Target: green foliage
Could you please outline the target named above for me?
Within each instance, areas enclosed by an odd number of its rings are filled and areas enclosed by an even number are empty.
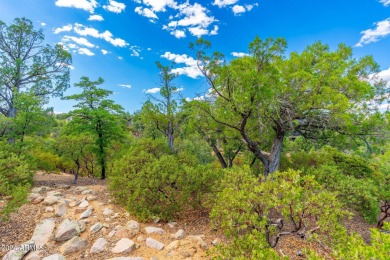
[[[171,155],[163,151],[169,149],[165,143],[142,140],[139,144],[115,161],[112,173],[109,177],[109,186],[113,195],[120,204],[125,205],[130,212],[141,219],[150,219],[155,216],[165,220],[169,220],[188,206],[199,207],[204,200],[203,196],[209,192],[215,180],[218,176],[211,167],[206,165],[193,167],[196,163],[195,157]]]
[[[10,213],[22,205],[26,201],[26,197],[28,193],[30,186],[32,182],[32,178],[33,174],[26,163],[22,158],[20,158],[15,154],[6,149],[3,149],[8,147],[4,144],[0,144],[4,146],[0,153],[0,198],[10,197],[7,200],[6,206],[1,210],[0,217],[4,219],[7,219]]]
[[[366,244],[363,239],[355,234],[350,236],[348,240],[344,243],[340,243],[335,247],[334,254],[337,259],[347,260],[352,259],[376,259],[385,260],[390,258],[390,238],[389,234],[384,233],[377,229],[371,229],[371,244]],[[387,222],[387,227],[384,228],[390,229],[390,226]]]
[[[221,182],[210,216],[214,224],[221,229],[230,240],[229,244],[221,247],[219,253],[225,258],[245,257],[252,259],[259,255],[267,253],[270,247],[274,247],[278,243],[278,238],[284,234],[295,235],[308,239],[319,240],[330,246],[344,241],[347,232],[342,226],[340,220],[346,216],[346,212],[341,209],[341,205],[333,194],[325,190],[316,182],[312,176],[301,176],[298,172],[291,170],[284,172],[276,173],[262,183],[253,175],[247,166],[241,169],[234,168],[226,173],[224,178]],[[276,221],[273,217],[277,211],[281,218]]]

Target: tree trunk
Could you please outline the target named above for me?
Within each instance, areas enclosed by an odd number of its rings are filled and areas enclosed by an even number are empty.
[[[11,106],[8,111],[7,116],[8,117],[14,119],[15,119],[16,115],[16,109],[13,104],[13,101],[11,101]],[[15,144],[16,140],[16,137],[14,136],[12,136],[8,138],[8,143],[11,144]],[[8,134],[13,133],[15,129],[13,128],[12,123],[10,129],[9,127],[6,134]]]
[[[223,168],[227,168],[228,166],[224,158],[223,157],[223,156],[219,150],[216,146],[215,144],[211,144],[210,146],[212,147],[213,151],[217,157],[222,167]]]
[[[74,174],[74,179],[72,183],[75,184],[79,183],[78,182],[78,178],[80,166],[80,164],[79,160],[76,160],[75,162],[77,166],[76,170]]]
[[[271,150],[269,161],[270,161],[269,166],[269,174],[270,174],[278,170],[280,163],[281,154],[283,146],[284,133],[277,133],[276,137],[274,139]]]

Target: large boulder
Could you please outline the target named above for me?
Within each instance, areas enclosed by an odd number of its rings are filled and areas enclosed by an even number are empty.
[[[39,247],[43,246],[48,242],[49,242],[51,236],[54,230],[55,226],[55,220],[52,218],[48,218],[50,219],[45,219],[39,222],[36,227],[31,238],[35,243],[36,246]]]
[[[84,239],[77,236],[75,236],[63,244],[60,249],[61,253],[65,255],[68,254],[79,251],[87,247],[88,242]]]
[[[59,225],[56,232],[55,237],[55,241],[65,241],[70,239],[74,237],[79,235],[81,231],[79,224],[76,222],[74,222],[69,219],[64,219]]]

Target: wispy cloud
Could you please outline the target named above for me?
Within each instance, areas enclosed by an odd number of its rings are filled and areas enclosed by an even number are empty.
[[[359,41],[355,46],[360,47],[361,47],[366,44],[379,41],[380,39],[385,37],[390,34],[390,17],[386,19],[375,23],[376,28],[373,29],[369,29],[361,32],[363,35]]]
[[[133,87],[129,84],[119,84],[118,86],[125,88],[131,89]]]
[[[93,56],[95,55],[92,51],[86,48],[79,48],[78,51],[78,53],[82,55]]]
[[[79,37],[69,36],[67,35],[62,38],[62,42],[65,43],[71,41],[72,41],[80,45],[87,46],[85,47],[91,48],[95,47],[95,45],[89,42],[86,38],[81,37],[77,38]]]
[[[87,11],[91,13],[94,13],[95,8],[99,5],[98,4],[95,0],[57,0],[55,3],[56,6],[60,7],[64,7],[81,9]]]
[[[386,7],[390,5],[390,0],[380,0],[381,3]]]
[[[90,21],[102,21],[105,19],[100,15],[89,15],[91,16],[87,19]]]
[[[144,93],[149,94],[155,94],[160,92],[160,88],[150,88],[152,89],[148,89],[144,90]]]
[[[127,6],[123,3],[114,1],[115,0],[109,0],[109,4],[103,6],[104,9],[110,12],[116,13],[120,13],[124,11],[126,7]]]
[[[102,54],[104,55],[108,54],[108,51],[103,49],[101,49]]]
[[[215,0],[213,3],[213,5],[215,5],[219,7],[220,8],[230,5],[237,3],[240,0]]]
[[[249,56],[249,54],[242,52],[232,52],[231,55],[235,57],[240,57]]]
[[[129,55],[135,57],[140,57],[141,48],[138,46],[132,46],[128,49],[130,49],[132,53]]]
[[[58,34],[62,32],[68,32],[72,31],[73,27],[71,24],[67,24],[69,25],[65,25],[61,27],[57,28],[54,29],[54,34]]]

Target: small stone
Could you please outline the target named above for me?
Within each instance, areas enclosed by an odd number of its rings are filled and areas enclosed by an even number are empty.
[[[67,208],[66,203],[61,203],[57,206],[56,211],[56,216],[59,217],[63,217],[67,212]]]
[[[92,201],[97,199],[97,197],[93,195],[88,195],[86,199],[89,201]]]
[[[140,225],[137,221],[133,220],[131,220],[127,222],[126,227],[130,232],[130,236],[132,237],[136,235],[137,235],[140,230]]]
[[[196,250],[195,249],[191,249],[189,250],[180,250],[179,253],[183,258],[188,258],[193,257],[196,252]]]
[[[53,212],[54,210],[54,208],[50,206],[45,208],[45,212]]]
[[[159,223],[161,219],[158,217],[154,217],[153,220],[155,224]]]
[[[103,225],[102,224],[98,222],[99,223],[97,223],[92,226],[91,225],[90,231],[91,233],[95,233],[99,231],[99,230],[103,228]]]
[[[5,260],[19,260],[23,259],[23,257],[35,247],[35,245],[34,241],[31,240],[15,248],[7,253],[2,259]]]
[[[43,196],[39,196],[32,201],[33,204],[37,204],[41,203],[44,199],[44,197]]]
[[[174,228],[177,224],[177,222],[169,222],[168,225],[170,228]]]
[[[117,242],[115,246],[111,251],[114,253],[128,253],[132,251],[135,247],[135,242],[127,238],[123,238]]]
[[[103,215],[108,216],[113,214],[113,210],[112,210],[108,208],[107,208],[103,210]]]
[[[149,238],[149,236],[146,240],[145,244],[146,246],[154,249],[161,250],[164,248],[164,244],[152,238]]]
[[[84,239],[77,236],[75,236],[63,244],[60,248],[61,253],[65,255],[68,254],[84,249],[87,245],[88,244],[87,240]]]
[[[84,190],[88,190],[88,187],[82,186],[80,186],[76,188],[75,191],[77,194],[81,194]]]
[[[43,258],[42,260],[65,260],[65,257],[63,255],[59,254],[54,254]]]
[[[95,242],[91,248],[90,252],[91,254],[98,253],[102,252],[105,248],[108,243],[106,239],[102,238],[98,238]]]
[[[145,241],[145,237],[141,235],[141,237],[140,235],[137,239],[137,242],[144,242]]]
[[[64,190],[70,189],[70,185],[64,184],[60,184],[56,186],[58,187],[56,188],[61,189],[66,189]]]
[[[214,239],[211,243],[215,246],[221,243],[221,239],[219,238],[215,238],[217,239]]]
[[[34,201],[36,198],[42,196],[38,193],[30,193],[28,196],[28,200],[30,201]]]
[[[299,256],[302,257],[303,255],[302,251],[300,250],[299,249],[296,253],[298,257]]]
[[[171,235],[171,238],[176,239],[183,239],[185,235],[185,231],[183,229],[179,229],[176,233]]]
[[[119,217],[121,215],[119,213],[115,213],[112,217],[114,219]]]
[[[89,206],[89,205],[88,201],[84,200],[83,199],[79,205],[80,208],[85,208]]]
[[[78,205],[78,202],[76,201],[71,201],[69,204],[70,207],[74,207]]]
[[[151,227],[146,227],[145,230],[147,234],[165,234],[165,230],[161,229],[163,228]]]
[[[180,244],[180,241],[178,240],[174,240],[176,241],[171,242],[166,248],[168,252],[175,250],[178,248],[179,248]]]
[[[87,218],[92,215],[92,209],[88,209],[86,210],[80,215],[80,219]]]
[[[83,195],[89,194],[92,194],[93,192],[94,191],[88,189],[83,191],[80,193]]]
[[[80,228],[80,232],[84,232],[86,229],[86,223],[83,221],[78,221],[78,224]]]
[[[115,229],[114,231],[113,229],[107,236],[108,238],[112,238],[116,233]]]
[[[206,242],[202,239],[203,235],[199,235],[201,236],[188,236],[188,239],[192,241],[193,242],[197,243],[197,244],[201,249],[206,250],[208,249],[208,246]]]
[[[47,192],[47,196],[49,196],[62,197],[62,193],[59,191],[54,190],[52,191]]]

